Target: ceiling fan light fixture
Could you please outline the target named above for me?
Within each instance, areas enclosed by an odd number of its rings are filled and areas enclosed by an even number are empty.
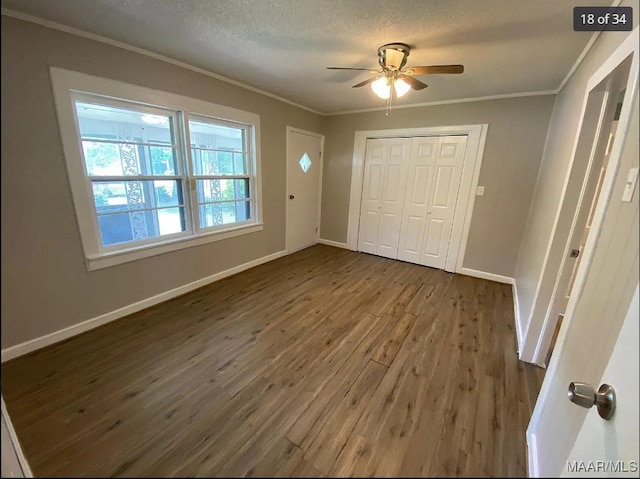
[[[389,99],[391,91],[391,87],[389,81],[386,77],[382,77],[371,83],[371,87],[375,94],[382,99]]]
[[[401,78],[394,80],[394,86],[395,92],[397,97],[401,97],[407,93],[411,88],[410,85]]]

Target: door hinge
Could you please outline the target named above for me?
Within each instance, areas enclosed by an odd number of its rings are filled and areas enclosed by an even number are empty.
[[[318,229],[316,226],[315,231],[317,233],[318,233]]]

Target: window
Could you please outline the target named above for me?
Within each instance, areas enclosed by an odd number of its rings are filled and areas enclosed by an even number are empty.
[[[254,232],[262,228],[258,216],[260,207],[257,146],[258,115],[188,98],[53,68],[52,77],[67,167],[87,263],[90,270],[194,245]]]
[[[249,221],[251,217],[250,199],[251,181],[247,166],[247,158],[248,152],[245,139],[248,131],[244,128],[227,125],[201,118],[192,118],[189,122],[190,145],[193,175],[196,185],[199,223],[198,227],[202,229]]]

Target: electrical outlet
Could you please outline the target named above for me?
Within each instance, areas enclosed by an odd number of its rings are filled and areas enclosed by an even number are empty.
[[[482,196],[484,195],[485,187],[483,186],[478,186],[476,195],[478,196]]]

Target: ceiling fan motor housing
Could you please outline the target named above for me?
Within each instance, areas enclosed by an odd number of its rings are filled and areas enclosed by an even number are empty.
[[[378,50],[378,61],[383,70],[392,70],[399,71],[406,63],[410,52],[410,48],[408,45],[401,43],[391,43],[381,46]]]

